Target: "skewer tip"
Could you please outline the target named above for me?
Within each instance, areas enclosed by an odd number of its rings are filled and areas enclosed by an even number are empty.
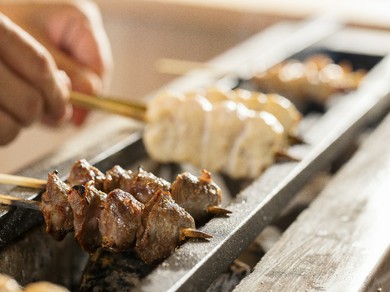
[[[282,159],[292,162],[299,162],[302,160],[298,158],[293,156],[286,152],[282,151],[278,151],[275,153],[275,157],[278,159]]]
[[[181,229],[181,239],[190,238],[199,238],[203,239],[212,238],[213,236],[198,230],[191,228],[185,228]]]
[[[226,215],[231,213],[233,212],[229,210],[221,207],[219,206],[211,206],[207,208],[207,212],[210,214],[215,215],[219,215],[221,216]]]
[[[307,144],[306,142],[301,136],[297,135],[289,135],[288,138],[290,142],[292,145]]]

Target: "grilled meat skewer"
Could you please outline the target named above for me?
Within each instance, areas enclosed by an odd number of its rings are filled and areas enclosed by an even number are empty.
[[[353,70],[352,66],[344,62],[336,63],[326,55],[321,54],[317,54],[300,61],[295,59],[291,59],[284,61],[265,71],[257,74],[250,80],[261,90],[267,92],[276,92],[292,99],[306,102],[311,100],[323,104],[331,95],[351,91],[357,89],[366,74],[366,70]]]
[[[62,240],[67,233],[74,231],[76,240],[85,251],[93,253],[101,247],[112,252],[121,252],[133,247],[141,258],[149,262],[154,262],[171,253],[181,241],[188,237],[203,238],[209,238],[210,236],[195,229],[195,220],[190,214],[175,202],[171,195],[171,184],[140,168],[137,172],[126,171],[119,166],[115,166],[104,174],[84,160],[79,160],[74,165],[67,181],[78,185],[70,185],[62,181],[57,175],[56,171],[48,174],[46,190],[42,195],[42,200],[38,205],[45,219],[47,232],[58,240]],[[188,184],[185,188],[181,188],[179,183],[174,189],[175,193],[180,195],[180,189],[183,189],[185,197],[192,193],[191,189],[195,190],[199,200],[202,196],[212,202],[205,206],[200,204],[204,214],[210,206],[224,214],[230,212],[215,205],[220,204],[221,192],[218,186],[213,183],[210,172],[204,171],[199,179],[191,176],[193,185]],[[116,187],[124,187],[139,197],[145,204],[136,199],[130,192]],[[153,245],[155,249],[144,248],[144,245]],[[190,177],[187,172],[178,177]],[[153,238],[158,238],[158,242],[149,242]],[[100,190],[96,187],[101,187],[107,191]],[[209,199],[214,196],[215,200]],[[194,204],[199,203],[194,200]]]
[[[172,196],[175,201],[194,217],[196,222],[201,222],[207,220],[211,214],[225,215],[231,212],[221,207],[221,190],[212,180],[210,172],[203,170],[199,179],[188,173],[184,173],[178,176],[172,184],[139,167],[137,172],[126,170],[117,165],[107,171],[105,175],[96,168],[88,163],[84,158],[75,162],[70,172],[67,182],[71,185],[82,183],[83,184],[96,178],[95,187],[103,186],[101,190],[107,193],[117,188],[132,194],[137,200],[144,204],[147,204],[157,190],[170,191]],[[183,180],[188,181],[185,185]]]
[[[70,188],[64,188],[64,183],[57,177],[56,173],[52,173],[50,181],[54,186],[49,186],[43,195],[45,199],[45,209],[43,213],[46,224],[47,231],[56,238],[63,238],[65,230],[70,231],[68,224],[70,220],[64,220],[68,213],[62,213],[59,220],[49,212],[51,203],[51,209],[64,211],[69,209],[73,211],[73,226],[76,240],[85,251],[93,253],[101,247],[112,252],[121,252],[133,247],[141,259],[148,263],[153,263],[169,256],[186,237],[207,238],[212,237],[195,229],[195,222],[192,216],[172,200],[170,193],[159,189],[145,205],[138,201],[129,193],[119,189],[115,189],[107,194],[96,188],[94,181],[90,181],[83,185],[77,185]],[[64,207],[64,197],[68,198],[69,206]],[[54,224],[63,224],[57,226],[53,229]],[[62,200],[56,200],[59,196]]]

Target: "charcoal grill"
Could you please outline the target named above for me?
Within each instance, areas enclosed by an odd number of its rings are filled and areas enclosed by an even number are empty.
[[[379,47],[371,38],[377,35],[380,41],[390,37],[388,33],[348,27],[338,22],[319,18],[301,23],[281,23],[270,28],[212,60],[209,64],[227,73],[218,76],[204,69],[194,71],[170,84],[166,88],[185,90],[220,83],[234,87],[252,87],[247,81],[254,71],[264,70],[288,58],[294,57],[301,58],[317,52],[325,52],[337,60],[341,58],[350,60],[353,65],[368,70],[368,75],[358,90],[336,98],[328,107],[319,111],[308,111],[301,124],[301,134],[306,144],[292,146],[289,153],[302,159],[298,162],[277,163],[271,167],[260,177],[250,182],[234,181],[222,176],[216,176],[217,182],[221,184],[225,193],[224,203],[233,213],[225,218],[214,218],[199,229],[214,236],[209,241],[190,240],[184,244],[172,255],[148,274],[134,290],[145,291],[204,291],[248,246],[264,228],[274,220],[302,187],[317,173],[327,168],[342,155],[354,143],[361,132],[368,126],[377,124],[388,112],[390,105],[390,59],[388,55],[390,44],[382,42]],[[139,165],[169,179],[182,169],[197,171],[186,165],[161,165],[150,160],[142,144],[142,130],[131,133],[114,132],[107,138],[105,143],[60,162],[52,155],[20,172],[20,175],[43,178],[55,168],[65,176],[74,160],[84,157],[103,171],[116,164],[134,169]],[[3,262],[12,246],[17,246],[20,240],[32,232],[40,232],[35,228],[43,223],[41,214],[34,211],[4,208],[0,208],[0,272],[7,272],[4,267],[11,267]],[[55,255],[42,260],[39,252],[34,254],[36,261],[26,261],[24,266],[13,269],[16,278],[23,283],[44,278],[37,270],[37,265],[45,265],[55,272],[58,261],[67,261]],[[2,187],[4,191],[16,196],[31,199],[39,199],[39,194],[29,189]],[[67,266],[85,265],[86,256],[78,251],[71,253],[74,257]],[[69,240],[60,247],[55,247],[52,252],[69,248],[73,250],[78,249]],[[76,278],[73,270],[67,274],[62,268],[62,277]],[[68,284],[72,280],[64,281],[57,277],[57,281]],[[18,252],[14,252],[13,257],[18,258]],[[23,262],[15,260],[16,264]]]

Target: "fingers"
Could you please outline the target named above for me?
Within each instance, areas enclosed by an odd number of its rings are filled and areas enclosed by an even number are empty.
[[[68,5],[48,19],[46,25],[49,39],[59,48],[60,48],[75,60],[91,70],[102,78],[109,72],[112,66],[112,54],[108,38],[104,29],[100,12],[96,4],[90,1],[79,1],[74,3],[76,5]]]
[[[27,84],[35,89],[43,98],[43,114],[50,122],[60,122],[66,116],[67,110],[67,105],[68,89],[65,83],[57,74],[58,70],[51,56],[46,49],[28,34],[13,23],[7,18],[2,15],[0,15],[0,48],[0,56],[6,67]]]
[[[40,93],[31,86],[24,82],[1,62],[0,63],[0,77],[1,75],[0,84],[0,107],[5,115],[6,113],[22,126],[29,126],[35,121],[40,119],[43,114],[43,106],[44,108],[43,98]]]
[[[8,143],[15,138],[22,128],[30,125],[34,122],[42,119],[46,120],[51,124],[58,124],[69,115],[70,106],[66,103],[69,93],[66,78],[59,72],[50,54],[38,42],[3,15],[0,14],[0,123],[0,146]]]
[[[4,145],[10,142],[16,137],[20,130],[21,130],[22,126],[19,124],[6,113],[1,109],[0,110],[0,126],[1,124],[0,131],[0,145]]]
[[[76,6],[68,6],[55,15],[56,16],[48,20],[47,25],[48,36],[52,43],[45,43],[47,47],[54,57],[59,68],[66,71],[71,80],[73,90],[91,94],[95,94],[101,92],[112,68],[112,54],[108,39],[104,29],[100,13],[95,3],[84,1],[79,1]],[[75,125],[81,125],[86,119],[88,112],[84,109],[75,107],[73,111],[73,115],[72,120]],[[61,51],[57,49],[61,47]]]

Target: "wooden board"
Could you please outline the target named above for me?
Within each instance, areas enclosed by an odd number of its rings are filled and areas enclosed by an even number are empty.
[[[257,265],[251,275],[244,279],[235,291],[253,291],[257,290],[266,291],[389,291],[390,287],[389,269],[390,249],[390,234],[388,224],[390,220],[390,181],[389,177],[390,171],[390,115],[382,124],[369,138],[350,161],[344,166],[316,200],[312,204],[289,228],[278,242]]]

